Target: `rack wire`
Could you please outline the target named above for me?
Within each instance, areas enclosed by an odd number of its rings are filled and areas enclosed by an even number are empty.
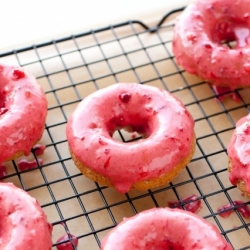
[[[41,141],[47,148],[43,156],[39,157],[43,159],[43,163],[36,169],[21,171],[17,168],[16,161],[7,163],[8,173],[1,181],[12,182],[17,186],[24,189],[37,199],[53,225],[53,249],[56,249],[56,239],[67,232],[76,236],[79,241],[78,250],[91,249],[99,249],[102,238],[125,217],[129,217],[141,211],[154,207],[167,207],[169,201],[179,201],[185,210],[185,203],[181,202],[183,198],[191,194],[196,194],[202,203],[202,208],[198,214],[217,226],[226,240],[230,242],[235,249],[250,249],[249,220],[242,217],[235,206],[230,218],[222,218],[217,210],[219,206],[231,203],[235,200],[242,200],[244,205],[249,205],[249,201],[240,194],[239,190],[229,182],[227,169],[228,163],[226,149],[237,120],[249,112],[250,100],[250,89],[238,90],[234,92],[240,101],[236,102],[230,98],[216,94],[211,86],[195,76],[189,74],[179,67],[172,52],[171,44],[175,16],[181,12],[182,8],[166,14],[156,26],[150,27],[137,20],[117,24],[91,31],[0,54],[1,60],[20,65],[34,74],[39,82],[45,90],[49,105],[45,130]],[[156,86],[168,90],[181,100],[194,117],[196,124],[195,128],[197,137],[196,152],[191,162],[171,183],[161,187],[146,191],[137,191],[133,190],[125,194],[119,194],[114,189],[101,186],[83,176],[75,166],[69,154],[65,131],[67,120],[77,105],[84,97],[97,90],[118,82],[137,82],[141,84]],[[125,142],[131,140],[131,136],[123,131],[117,131],[116,138]],[[37,159],[33,153],[28,157]]]

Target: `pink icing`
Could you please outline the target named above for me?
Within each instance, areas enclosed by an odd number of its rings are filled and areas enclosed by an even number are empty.
[[[2,165],[0,165],[0,178],[6,176],[7,174],[7,170],[6,166]]]
[[[231,172],[229,176],[230,181],[233,185],[237,185],[237,184],[239,180],[243,180],[245,183],[247,192],[250,193],[250,114],[245,117],[242,118],[237,122],[236,127],[231,138],[227,151],[232,165]]]
[[[173,50],[176,57],[177,63],[181,65],[190,73],[196,74],[215,85],[226,85],[232,89],[239,87],[250,85],[250,19],[249,15],[250,9],[250,5],[248,0],[198,0],[188,6],[180,16],[175,26],[173,44]],[[222,41],[231,41],[236,39],[237,43],[235,48],[231,49],[226,46],[221,44]]]
[[[0,89],[0,152],[1,150],[0,159],[0,164],[11,159],[16,152],[23,151],[25,155],[28,155],[34,143],[41,138],[47,113],[47,103],[44,92],[33,76],[19,67],[1,64],[0,79],[1,84]]]
[[[120,224],[109,232],[102,241],[101,250],[125,250],[129,249],[138,250],[142,249],[147,250],[183,249],[191,249],[228,250],[232,250],[232,248],[220,234],[217,228],[202,218],[192,213],[178,209],[158,208],[148,210],[144,211],[128,219],[123,220]]]
[[[220,206],[217,211],[221,217],[226,218],[230,216],[233,212],[233,209],[230,209],[234,207],[233,204],[228,204],[226,205]]]
[[[250,210],[247,205],[242,205],[245,203],[237,200],[232,203],[234,204],[229,204],[219,207],[218,212],[220,213],[219,215],[224,218],[225,218],[229,217],[234,210],[229,208],[235,208],[233,207],[238,206],[237,211],[245,218],[249,218],[250,216]]]
[[[16,187],[10,183],[0,183],[0,198],[1,202],[0,211],[0,223],[1,227],[0,234],[0,249],[11,250],[13,249],[18,250],[50,250],[52,247],[51,232],[52,234],[52,226],[47,222],[47,218],[45,214],[35,199],[30,196],[24,191]]]
[[[22,159],[18,161],[17,164],[20,171],[21,169],[21,171],[30,169],[37,168],[38,166],[38,164],[36,160],[34,160],[30,161],[25,159]],[[41,165],[43,164],[43,160],[42,159],[38,159],[39,164]]]
[[[67,234],[62,236],[55,242],[57,243],[61,243],[56,246],[58,250],[74,250],[73,246],[77,247],[78,245],[78,240],[74,235],[70,234],[70,235]]]
[[[188,196],[183,199],[182,200],[183,203],[187,203],[184,205],[186,210],[190,212],[194,213],[198,212],[201,208],[201,201],[198,196],[194,195],[189,195],[191,196]],[[180,201],[177,201],[173,202],[168,202],[169,207],[172,208],[176,208],[183,209],[183,208]]]
[[[189,155],[194,136],[194,122],[189,113],[181,102],[168,92],[154,87],[137,84],[125,84],[119,83],[94,93],[83,100],[78,106],[69,120],[67,126],[67,136],[70,148],[76,157],[87,166],[94,171],[109,178],[117,190],[122,193],[126,192],[130,189],[131,185],[141,180],[146,180],[156,178],[171,171],[181,160]],[[141,140],[128,143],[118,142],[112,138],[114,131],[119,128],[129,127],[133,131],[143,134],[146,138]]]
[[[33,147],[33,149],[36,155],[42,155],[44,152],[46,148],[46,146],[45,145],[37,144]]]
[[[241,201],[234,201],[234,205],[236,206],[240,205],[239,206],[237,209],[244,218],[249,218],[250,216],[250,210],[248,206],[247,205],[243,205],[243,202]]]
[[[220,101],[223,101],[225,97],[232,97],[233,100],[237,102],[240,102],[240,98],[238,97],[239,93],[238,92],[238,96],[235,92],[230,93],[231,89],[229,87],[221,86],[213,86],[213,88],[216,94],[220,96],[218,97]]]

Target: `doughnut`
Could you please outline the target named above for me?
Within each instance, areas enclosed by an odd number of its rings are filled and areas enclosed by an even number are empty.
[[[47,218],[45,214],[41,208],[36,200],[23,190],[16,187],[11,183],[0,183],[0,198],[1,202],[0,211],[0,223],[1,227],[0,234],[0,249],[11,250],[50,250],[52,247],[52,226],[47,222]]]
[[[130,84],[122,83],[118,83],[93,93],[80,102],[68,121],[66,131],[70,153],[75,164],[84,175],[102,185],[111,187],[115,187],[118,192],[124,193],[132,189],[144,190],[168,183],[189,163],[194,152],[195,146],[195,142],[194,123],[193,119],[183,104],[167,91],[150,86],[142,85],[135,83]],[[135,131],[142,135],[143,139],[126,143],[120,142],[112,138],[113,133],[118,129],[125,128],[131,132]]]
[[[189,249],[229,250],[233,249],[229,243],[223,238],[216,227],[204,219],[190,212],[178,209],[160,208],[155,208],[146,210],[130,218],[125,219],[109,232],[104,238],[101,243],[101,250],[126,250],[130,249],[137,250],[155,250],[176,249],[180,250]]]
[[[44,126],[47,113],[47,101],[44,92],[41,87],[36,81],[35,77],[20,67],[0,63],[0,142],[0,165],[6,161],[12,160],[23,155],[28,155],[30,152],[32,147],[42,136],[44,130]]]
[[[249,155],[250,149],[250,113],[248,115],[242,118],[236,123],[236,127],[233,133],[228,146],[227,151],[229,159],[229,165],[228,169],[230,173],[229,175],[229,179],[233,185],[237,185],[237,186],[242,192],[246,196],[250,199],[250,180],[249,176],[250,172],[250,153]]]
[[[198,76],[216,86],[223,86],[228,87],[232,90],[236,88],[250,86],[250,7],[249,0],[198,0],[187,7],[180,15],[177,19],[174,30],[174,34],[172,46],[178,64],[182,66],[187,72],[198,75]],[[231,49],[224,42],[236,41],[236,46]]]

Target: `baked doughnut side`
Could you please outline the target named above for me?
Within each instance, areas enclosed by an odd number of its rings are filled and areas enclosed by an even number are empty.
[[[239,179],[238,181],[237,179],[236,185],[242,193],[242,194],[248,198],[250,198],[250,194],[248,190],[247,192],[247,186],[244,180],[243,179]],[[230,174],[233,171],[232,160],[229,158],[228,170]]]
[[[144,181],[139,181],[133,184],[132,185],[130,189],[143,190],[145,190],[153,188],[167,184],[173,180],[179,173],[182,169],[186,167],[189,162],[190,162],[195,151],[196,142],[196,138],[194,137],[192,146],[191,147],[190,154],[185,158],[180,161],[171,171],[153,179],[143,180]],[[82,173],[87,177],[92,180],[97,182],[102,185],[110,187],[114,187],[114,185],[111,180],[106,177],[95,172],[83,164],[74,154],[70,148],[69,150],[72,158],[75,164]]]

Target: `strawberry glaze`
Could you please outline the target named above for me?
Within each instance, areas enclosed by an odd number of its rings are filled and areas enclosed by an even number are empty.
[[[45,120],[47,112],[47,103],[44,92],[33,76],[19,67],[0,64],[0,140],[0,165],[5,161],[9,160],[18,152],[24,152],[25,156],[29,154],[33,145],[41,138],[43,132]]]
[[[34,160],[30,161],[25,159],[22,159],[18,161],[17,164],[20,171],[31,169],[39,167],[38,166],[38,164],[36,160]],[[43,164],[43,160],[42,159],[38,159],[39,164],[41,165]]]
[[[233,204],[229,203],[231,204],[224,205],[218,208],[220,209],[216,210],[220,213],[219,215],[224,218],[226,218],[230,216],[232,212],[234,212],[233,208],[236,206],[237,206],[237,211],[245,218],[249,218],[250,216],[250,210],[247,205],[244,204],[244,202],[236,200],[236,201],[233,202]]]
[[[45,214],[35,199],[30,196],[24,191],[16,187],[10,183],[0,183],[0,198],[1,202],[0,211],[0,223],[1,227],[0,234],[0,249],[9,250],[24,250],[50,250],[52,247],[51,232],[52,234],[52,226],[47,222],[47,218]]]
[[[0,165],[0,178],[6,176],[8,172],[7,173],[7,169],[6,166],[2,165]]]
[[[245,203],[241,201],[234,201],[234,205],[239,207],[237,209],[241,215],[245,218],[249,218],[250,216],[250,210],[248,206],[243,204]]]
[[[184,208],[180,205],[183,203],[186,210],[190,212],[194,213],[198,212],[201,208],[201,201],[198,196],[194,195],[189,195],[191,196],[188,196],[183,199],[182,198],[182,203],[179,201],[172,202],[168,202],[169,207],[172,208],[177,208],[182,209]]]
[[[92,170],[108,178],[119,192],[124,193],[128,191],[133,183],[143,180],[149,180],[160,176],[170,171],[182,160],[190,154],[194,136],[194,121],[182,103],[169,93],[164,90],[149,86],[137,84],[125,84],[119,83],[98,91],[84,99],[78,106],[69,120],[67,126],[67,135],[69,146],[76,157],[85,165]],[[131,131],[135,131],[144,135],[145,139],[128,143],[124,143],[114,140],[112,136],[116,129],[123,128],[129,126]]]
[[[233,204],[228,204],[226,205],[220,206],[217,211],[221,217],[226,218],[230,216],[233,212],[234,211],[233,208],[234,207]]]
[[[232,250],[232,248],[220,234],[217,228],[202,218],[192,213],[178,209],[160,208],[156,208],[144,211],[128,219],[124,220],[108,233],[102,241],[101,250],[125,250],[129,249],[138,250],[142,249],[147,250],[183,249],[192,249],[196,250],[200,249],[207,250]]]
[[[36,155],[42,155],[44,152],[46,148],[46,146],[41,144],[36,144],[33,148],[34,151]]]
[[[174,31],[173,46],[173,50],[176,57],[177,63],[184,67],[189,73],[196,74],[215,85],[225,85],[233,89],[250,85],[250,7],[249,0],[198,0],[188,6],[180,16],[176,23]],[[232,50],[225,45],[222,45],[221,42],[226,41],[231,41],[236,39],[237,45]]]
[[[240,102],[240,98],[238,97],[239,93],[237,95],[234,91],[233,93],[232,91],[229,87],[221,86],[213,86],[214,91],[217,96],[218,94],[218,98],[221,102],[222,101],[227,97],[231,97],[234,101],[239,102]]]
[[[245,183],[247,192],[250,193],[250,114],[246,115],[248,116],[242,118],[237,122],[236,127],[231,138],[227,151],[230,160],[232,165],[231,170],[229,177],[230,180],[233,185],[237,185],[238,181],[239,181],[243,180]]]
[[[73,248],[78,246],[78,240],[74,235],[70,234],[70,235],[67,234],[62,236],[55,242],[57,243],[61,243],[56,246],[58,250],[73,250],[75,249]]]

